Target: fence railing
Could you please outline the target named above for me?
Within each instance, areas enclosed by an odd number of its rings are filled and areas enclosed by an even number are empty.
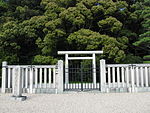
[[[150,64],[105,64],[103,67],[105,68],[104,71],[105,74],[101,74],[101,76],[105,76],[100,78],[102,78],[102,91],[105,92],[109,92],[113,91],[120,92],[126,91],[124,92],[133,92],[146,91],[150,91]],[[103,62],[105,63],[105,61],[100,61]]]
[[[15,75],[15,68],[19,67],[21,76],[21,83],[22,89],[24,93],[44,93],[48,92],[49,93],[57,89],[58,79],[56,82],[56,78],[57,80],[59,76],[58,70],[59,72],[60,65],[19,65],[20,66],[12,65],[7,65],[7,63],[5,62],[3,62],[2,73],[2,91],[3,93],[8,92],[12,92],[13,88],[13,84]],[[61,75],[62,77],[64,76],[62,75]],[[57,63],[59,64],[59,62]],[[57,81],[57,85],[56,83]],[[61,65],[62,65],[63,63]]]
[[[40,93],[63,92],[63,61],[59,60],[57,65],[21,65],[17,66],[15,65],[7,65],[7,62],[3,62],[2,69],[2,85],[1,92],[4,93],[8,92],[12,92],[16,90],[14,87],[21,86],[22,91],[25,93]],[[101,92],[135,92],[146,91],[150,91],[150,64],[107,64],[106,65],[105,60],[100,60],[100,84],[97,86],[99,87]],[[73,86],[71,87],[75,87],[77,86]],[[87,88],[89,88],[93,88],[89,87]]]

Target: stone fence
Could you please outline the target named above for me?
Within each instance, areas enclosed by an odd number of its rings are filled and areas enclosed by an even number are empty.
[[[61,60],[60,59],[56,65],[17,65],[19,66],[13,65],[7,65],[7,62],[3,62],[2,67],[2,85],[1,92],[4,93],[12,93],[15,95],[19,95],[19,96],[23,93],[62,93],[65,85],[71,86],[70,89],[71,91],[71,88],[78,87],[80,90],[80,84],[84,87],[81,88],[87,87],[87,84],[89,84],[88,86],[89,90],[94,90],[94,86],[92,85],[96,85],[98,88],[100,92],[135,92],[150,91],[150,64],[106,64],[105,60],[101,59],[100,62],[99,72],[96,76],[100,79],[92,82],[95,83],[94,82],[97,84],[87,83],[74,83],[65,83],[63,77],[65,76],[63,72],[63,61]]]
[[[59,60],[57,64],[58,65],[16,65],[7,65],[7,62],[3,62],[2,65],[2,85],[1,92],[4,93],[12,93],[15,95],[16,95],[16,91],[18,96],[19,96],[23,93],[62,93],[63,91],[63,61],[61,60]]]

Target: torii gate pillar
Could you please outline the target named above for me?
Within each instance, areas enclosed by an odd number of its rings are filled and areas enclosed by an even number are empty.
[[[102,51],[58,51],[58,54],[65,54],[65,83],[68,84],[69,82],[69,62],[67,61],[72,60],[78,60],[91,59],[92,60],[93,72],[93,83],[96,84],[96,54],[101,54],[104,52]],[[78,55],[83,54],[92,54],[92,57],[69,57],[69,54],[80,54]]]

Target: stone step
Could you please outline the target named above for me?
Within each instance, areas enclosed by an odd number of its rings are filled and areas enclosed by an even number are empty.
[[[57,90],[55,89],[48,89],[44,88],[42,89],[33,89],[33,93],[40,93],[53,94],[57,93]]]
[[[41,93],[53,94],[57,93],[57,90],[54,88],[48,89],[50,88],[35,88],[37,89],[33,89],[33,93],[38,93],[36,94]],[[24,93],[30,93],[29,87],[28,89],[26,89],[24,87],[23,92]],[[6,91],[6,93],[12,93],[12,88],[7,88]]]

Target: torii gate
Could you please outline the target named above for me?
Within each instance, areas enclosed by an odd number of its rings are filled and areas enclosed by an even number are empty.
[[[90,60],[91,59],[92,60],[93,68],[93,83],[96,84],[96,54],[101,54],[104,52],[102,51],[58,51],[58,54],[65,54],[65,83],[68,84],[69,83],[69,79],[68,66],[69,63],[68,60],[78,60],[89,59]],[[92,54],[92,57],[69,57],[70,54],[75,54],[73,55],[78,54],[80,55],[81,54]]]

